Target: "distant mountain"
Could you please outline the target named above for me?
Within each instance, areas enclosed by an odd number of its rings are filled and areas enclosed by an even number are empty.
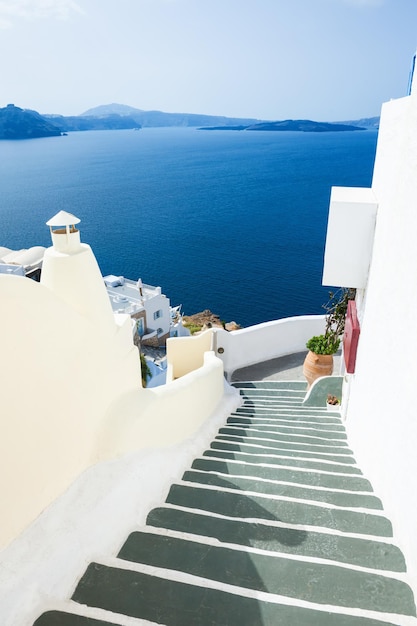
[[[353,131],[366,130],[358,126],[336,123],[317,122],[310,120],[283,120],[285,121],[265,122],[261,122],[246,126],[238,126],[204,127],[199,130],[235,130],[258,131],[290,131],[313,132],[334,132]]]
[[[362,127],[366,129],[379,129],[380,116],[368,118],[362,118],[357,120],[353,120],[338,122],[334,123],[342,124],[358,126]]]
[[[79,116],[41,115],[37,112],[20,108],[10,104],[0,110],[0,139],[22,139],[42,137],[59,136],[63,133],[72,131],[138,129],[142,127],[194,127],[204,130],[244,130],[277,131],[330,132],[379,128],[379,117],[361,119],[353,121],[332,123],[303,120],[266,121],[249,118],[233,118],[200,114],[176,113],[167,113],[160,111],[146,111],[125,105],[114,103],[107,105],[103,105],[90,109]]]
[[[83,116],[92,116],[96,117],[112,115],[114,114],[124,116],[129,116],[139,112],[140,113],[144,111],[127,105],[121,104],[113,103],[106,105],[100,105],[88,110],[81,114]]]
[[[109,114],[98,116],[86,116],[88,115],[76,116],[44,115],[45,119],[56,126],[63,132],[93,130],[116,130],[140,128],[142,126],[132,117],[128,115]]]
[[[12,104],[8,104],[5,108],[0,108],[0,139],[25,139],[46,137],[57,136],[61,136],[61,131],[55,126],[38,113],[36,111],[26,110],[17,107]]]
[[[123,116],[127,115],[134,119],[139,126],[146,127],[161,127],[178,126],[182,127],[217,126],[228,126],[240,124],[247,126],[261,121],[253,118],[231,118],[223,116],[214,116],[202,114],[178,113],[168,113],[160,111],[146,111],[119,104],[113,103],[108,105],[101,105],[85,112],[79,117],[90,116],[99,117],[111,114],[117,114]]]

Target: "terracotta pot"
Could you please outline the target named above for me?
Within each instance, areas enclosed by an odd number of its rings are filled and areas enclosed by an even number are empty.
[[[333,355],[320,355],[313,352],[309,351],[305,359],[303,367],[303,373],[308,383],[308,389],[316,379],[323,376],[328,376],[332,374],[333,370]]]

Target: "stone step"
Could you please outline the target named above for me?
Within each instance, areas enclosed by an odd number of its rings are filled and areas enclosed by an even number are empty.
[[[331,428],[344,429],[344,427],[341,423],[340,419],[334,418],[332,419],[319,417],[306,419],[305,417],[299,415],[278,415],[274,416],[250,415],[238,413],[232,413],[227,419],[227,423],[237,423],[239,422],[243,424],[263,424],[265,425],[283,422],[291,423],[295,425],[309,425],[314,428],[316,425]]]
[[[371,484],[363,477],[347,444],[345,429],[338,412],[303,405],[307,386],[303,381],[263,381],[234,383],[243,403],[233,412],[203,455],[195,459],[180,481],[172,484],[165,503],[147,514],[147,526],[129,534],[117,557],[90,564],[78,584],[69,606],[46,612],[35,622],[35,626],[133,626],[158,624],[168,626],[348,626],[409,626],[415,615],[414,595],[402,577],[407,568],[402,553],[392,542],[392,525],[383,515],[381,501],[373,494]]]
[[[363,571],[327,562],[305,561],[272,554],[260,554],[252,550],[226,547],[151,532],[138,531],[131,533],[118,554],[118,558],[164,569],[181,571],[192,575],[226,584],[265,592],[316,604],[339,606],[385,612],[389,611],[412,615],[415,609],[412,592],[407,584],[394,578],[367,570]]]
[[[186,508],[203,510],[218,514],[234,517],[275,521],[283,523],[332,529],[340,532],[387,537],[392,537],[392,527],[390,521],[381,515],[373,514],[356,510],[333,508],[324,505],[314,504],[269,497],[265,497],[235,493],[231,490],[225,491],[203,487],[194,487],[184,484],[172,484],[165,502]]]
[[[305,396],[305,391],[301,390],[287,389],[282,388],[278,390],[250,389],[240,390],[240,395],[245,398],[252,398],[257,400],[264,399],[270,399],[274,400],[277,398],[281,398],[285,397],[299,399],[304,400]]]
[[[133,617],[147,619],[170,626],[207,626],[211,625],[232,626],[275,626],[279,624],[303,626],[380,626],[381,622],[377,618],[371,619],[329,611],[327,606],[306,608],[287,604],[272,596],[271,601],[267,600],[269,594],[263,592],[259,598],[252,593],[243,596],[244,590],[224,585],[207,584],[205,580],[194,576],[187,577],[185,582],[183,577],[176,576],[174,572],[168,577],[167,571],[141,567],[142,571],[131,569],[123,569],[99,563],[91,563],[73,594],[73,600],[82,604],[99,607],[114,613],[122,613]],[[46,626],[45,623],[36,626]]]
[[[288,437],[282,437],[278,439],[267,439],[263,437],[251,436],[241,436],[233,434],[221,434],[216,435],[216,440],[220,440],[262,446],[266,448],[272,448],[285,449],[297,451],[309,452],[313,454],[316,452],[326,454],[330,454],[351,456],[354,454],[347,446],[315,444],[314,445],[303,443],[299,443],[298,441],[288,440]]]
[[[106,621],[95,619],[85,615],[79,615],[74,613],[61,610],[52,610],[42,614],[34,623],[34,626],[120,626],[120,621],[115,622],[106,620]]]
[[[291,409],[297,409],[302,407],[302,399],[298,399],[286,397],[279,398],[281,397],[274,396],[274,399],[269,402],[263,402],[253,399],[254,400],[245,399],[241,407],[248,407],[246,408],[255,407],[261,410],[267,410],[270,408],[273,410],[280,410],[283,408],[287,407]]]
[[[346,442],[347,438],[345,433],[328,433],[324,432],[319,434],[300,434],[297,429],[285,428],[280,427],[275,430],[268,430],[257,428],[250,426],[243,428],[228,426],[219,429],[219,433],[224,434],[232,434],[240,436],[255,436],[261,438],[292,441],[300,443],[315,444],[332,444],[336,443],[340,446],[347,446]]]
[[[333,475],[314,471],[304,471],[294,468],[276,467],[265,465],[259,465],[226,460],[217,459],[206,457],[202,457],[194,460],[192,464],[193,469],[208,471],[212,471],[224,474],[230,474],[299,484],[309,486],[321,487],[331,489],[345,490],[363,492],[372,492],[372,487],[368,480],[360,476]]]
[[[300,468],[334,473],[358,475],[363,475],[358,467],[346,464],[334,463],[330,461],[317,461],[308,459],[286,456],[272,455],[267,452],[262,454],[258,453],[236,452],[211,448],[203,452],[203,456],[213,458],[219,458],[244,462],[266,464],[271,465],[275,467],[279,466]]]
[[[299,408],[302,404],[302,398],[291,397],[283,396],[273,396],[269,399],[265,397],[259,398],[250,398],[242,396],[243,400],[242,407],[258,407],[261,409],[269,408],[281,410],[282,406],[287,406],[287,404],[289,408]]]
[[[296,390],[300,390],[307,391],[307,383],[303,381],[247,381],[245,382],[233,382],[231,385],[237,389],[247,390],[249,389],[256,390],[254,389],[276,390],[287,389]]]
[[[308,450],[303,451],[281,448],[277,446],[273,447],[262,444],[257,445],[252,443],[236,443],[232,441],[227,441],[216,439],[210,444],[210,448],[232,452],[238,452],[263,456],[265,455],[277,457],[289,457],[309,459],[316,461],[322,460],[347,465],[354,465],[356,462],[352,455],[335,454],[328,454],[316,452],[312,452]]]
[[[323,409],[304,406],[295,407],[292,405],[286,404],[275,408],[261,407],[254,405],[248,406],[242,405],[236,408],[232,414],[245,416],[278,417],[285,415],[301,419],[308,419],[311,417],[317,417],[333,419],[335,418],[340,420],[340,413],[336,411],[330,411],[325,408]]]
[[[326,559],[337,562],[387,571],[405,572],[405,562],[401,551],[391,543],[373,539],[354,537],[336,533],[299,529],[287,526],[270,524],[260,521],[253,523],[234,519],[230,517],[214,516],[208,513],[186,510],[173,506],[164,506],[153,509],[148,515],[146,522],[148,526],[205,537],[209,537],[224,543],[250,547],[255,549],[306,557]]]
[[[269,420],[265,421],[260,418],[247,418],[239,416],[230,416],[227,420],[227,426],[230,426],[258,430],[274,432],[293,432],[297,434],[301,434],[323,436],[320,434],[324,432],[324,436],[332,437],[333,432],[335,437],[345,439],[346,435],[344,427],[340,424],[318,423],[302,421],[297,421],[286,418],[277,418],[274,420]]]
[[[258,480],[245,477],[215,474],[210,472],[187,470],[182,477],[183,481],[193,482],[243,491],[256,492],[254,493],[282,496],[298,499],[328,503],[336,506],[352,508],[367,508],[371,509],[382,510],[382,503],[377,497],[363,493],[354,493],[322,489],[317,489],[291,484],[287,484],[264,480]]]

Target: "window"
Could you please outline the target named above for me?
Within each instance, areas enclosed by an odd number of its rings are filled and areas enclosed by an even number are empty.
[[[162,317],[162,311],[161,309],[156,311],[155,311],[153,315],[153,319],[155,320],[161,317]]]

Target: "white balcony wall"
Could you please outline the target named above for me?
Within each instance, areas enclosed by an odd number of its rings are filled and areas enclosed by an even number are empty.
[[[377,207],[377,201],[371,188],[361,188],[332,187],[327,233],[322,285],[362,289],[366,286],[369,270],[374,235]]]
[[[285,318],[264,323],[235,331],[216,330],[216,354],[223,362],[225,372],[229,380],[235,370],[261,362],[303,351],[307,354],[306,343],[309,338],[323,333],[325,329],[324,315],[314,315],[312,316],[300,316]]]

